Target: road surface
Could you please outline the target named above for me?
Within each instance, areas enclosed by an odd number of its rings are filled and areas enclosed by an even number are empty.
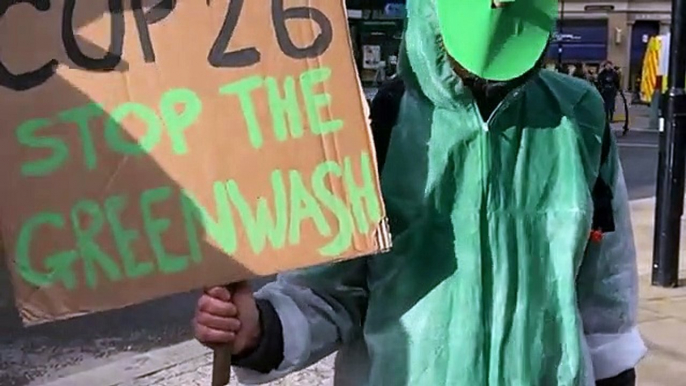
[[[631,200],[653,197],[655,193],[658,153],[658,134],[650,132],[629,132],[625,137],[621,137],[621,133],[617,136],[620,155]]]

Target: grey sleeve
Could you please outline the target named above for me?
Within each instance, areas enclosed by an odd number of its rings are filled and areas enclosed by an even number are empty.
[[[366,283],[366,258],[354,260],[280,274],[276,281],[267,285],[255,294],[258,299],[269,301],[278,315],[283,333],[283,360],[277,368],[267,373],[241,368],[235,368],[241,384],[260,384],[272,381],[311,365],[336,351],[340,345],[353,341],[361,336],[368,295]]]
[[[600,243],[589,245],[577,279],[577,289],[580,310],[586,342],[590,353],[595,380],[611,378],[635,367],[647,351],[637,327],[638,281],[636,256],[627,189],[614,143],[608,161],[601,169],[601,174],[611,185],[613,192],[612,207],[615,223],[615,231],[605,234]]]

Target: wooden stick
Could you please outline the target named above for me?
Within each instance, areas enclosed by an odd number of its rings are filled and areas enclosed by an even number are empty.
[[[231,375],[231,349],[228,345],[214,349],[213,359],[212,380],[212,386],[225,386],[229,384]]]
[[[212,386],[225,386],[229,384],[231,376],[231,348],[228,344],[214,349],[213,357]],[[230,284],[225,287],[231,294],[232,298],[234,293],[234,284]]]

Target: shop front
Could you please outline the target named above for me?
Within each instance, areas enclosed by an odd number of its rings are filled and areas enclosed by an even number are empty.
[[[572,65],[585,64],[591,68],[596,67],[601,63],[606,60],[608,48],[608,24],[607,19],[566,19],[557,22],[557,29],[550,44],[547,55],[548,62],[552,62],[560,65]]]
[[[365,88],[375,88],[397,72],[397,66],[398,56],[402,35],[405,12],[404,0],[347,0],[349,12],[349,25],[355,58],[362,83]]]
[[[363,85],[368,86],[377,86],[396,73],[399,50],[402,37],[403,24],[402,20],[371,20],[362,22],[359,28],[360,38],[359,39],[361,60],[360,67],[360,75]]]

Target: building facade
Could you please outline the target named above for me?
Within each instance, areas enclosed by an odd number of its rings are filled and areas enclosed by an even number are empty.
[[[662,0],[588,1],[566,0],[559,3],[560,10],[557,35],[552,44],[548,53],[548,60],[560,60],[564,63],[586,63],[592,66],[598,64],[604,60],[610,60],[623,71],[623,85],[626,89],[635,90],[641,75],[644,54],[650,37],[669,32],[671,20],[671,2]]]

